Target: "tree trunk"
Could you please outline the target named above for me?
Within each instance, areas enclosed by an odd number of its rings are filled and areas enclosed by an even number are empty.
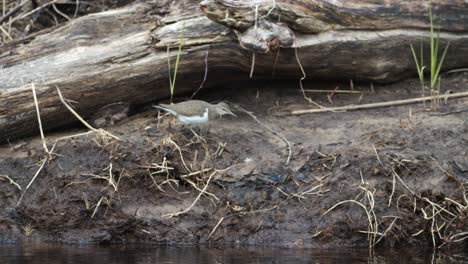
[[[302,78],[302,73],[295,55],[295,51],[308,78],[335,79],[353,79],[388,82],[416,74],[413,58],[409,46],[411,42],[418,50],[421,39],[428,48],[429,27],[428,3],[420,0],[394,1],[356,0],[352,1],[258,0],[254,1],[210,0],[201,1],[187,0],[183,1],[163,1],[156,3],[139,3],[119,9],[90,15],[75,19],[63,26],[40,32],[4,46],[0,48],[0,142],[39,133],[30,82],[35,82],[44,128],[49,130],[75,121],[59,100],[56,90],[58,85],[65,98],[74,101],[73,106],[83,117],[87,117],[102,106],[121,101],[139,105],[169,96],[168,57],[173,68],[181,33],[184,32],[183,50],[177,74],[176,93],[180,94],[198,89],[203,80],[207,68],[207,78],[205,86],[249,78],[253,54],[255,54],[254,77],[259,78],[270,78],[274,72],[276,78]],[[440,49],[450,42],[450,47],[444,63],[444,70],[468,66],[468,4],[465,0],[433,1],[434,26],[440,34]]]

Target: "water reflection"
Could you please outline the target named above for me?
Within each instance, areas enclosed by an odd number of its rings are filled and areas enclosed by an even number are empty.
[[[182,263],[268,263],[432,263],[468,263],[468,252],[437,253],[433,255],[431,250],[378,250],[370,258],[366,249],[342,250],[319,250],[297,249],[265,248],[224,248],[202,247],[160,247],[143,245],[121,246],[82,246],[47,244],[25,244],[21,245],[0,245],[0,263],[13,263],[17,264],[28,263],[107,263],[111,264],[130,263],[144,264],[155,263]]]

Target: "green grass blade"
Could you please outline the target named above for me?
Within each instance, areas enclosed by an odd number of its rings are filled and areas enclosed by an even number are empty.
[[[416,67],[418,75],[419,80],[422,82],[424,81],[423,72],[423,71],[425,67],[421,65],[418,61],[418,59],[416,53],[412,44],[410,44],[410,46],[413,57]],[[421,62],[422,64],[422,59]]]
[[[440,34],[441,33],[437,32],[437,35],[434,41],[435,41],[434,54],[434,63],[433,61],[434,67],[434,78],[436,81],[438,77],[437,72],[437,68],[439,64],[439,50]]]
[[[413,56],[414,61],[416,65],[417,71],[419,72],[421,67],[420,66],[416,53],[412,44],[410,44],[411,51]]]
[[[435,41],[434,37],[433,26],[432,7],[432,1],[429,1],[429,11],[430,31],[430,56],[431,61],[430,65],[431,85],[431,90],[432,88],[432,84],[435,79],[434,73],[435,73],[436,66],[434,58],[435,58],[435,45],[434,41]]]
[[[450,42],[449,44],[448,42],[441,57],[440,58],[435,74],[435,76],[439,77],[438,76],[440,75],[440,71],[444,61],[446,54],[448,50]]]
[[[420,45],[420,57],[421,61],[420,63],[421,69],[421,73],[424,68],[425,68],[424,63],[423,57],[424,57],[423,41],[421,38]]]
[[[184,23],[180,38],[177,54],[175,63],[174,68],[173,80],[171,82],[170,80],[170,84],[171,102],[172,100],[175,88],[176,78],[179,64],[181,52],[182,52],[182,47],[184,42],[185,30],[185,23]]]

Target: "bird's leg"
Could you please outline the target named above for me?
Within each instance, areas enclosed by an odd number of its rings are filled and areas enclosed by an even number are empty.
[[[190,131],[193,133],[197,140],[202,142],[206,143],[206,140],[201,136],[200,136],[189,126]]]

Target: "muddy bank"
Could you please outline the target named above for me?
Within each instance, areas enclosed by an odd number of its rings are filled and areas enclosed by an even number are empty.
[[[370,244],[385,245],[457,244],[467,230],[468,214],[467,188],[468,182],[468,111],[441,115],[467,106],[467,99],[454,100],[442,106],[440,112],[426,112],[420,104],[363,111],[294,116],[285,114],[290,110],[310,107],[297,89],[297,82],[275,82],[274,84],[244,83],[219,88],[219,92],[200,93],[199,98],[210,101],[227,100],[252,112],[262,122],[285,137],[292,144],[292,159],[286,167],[287,149],[285,143],[245,113],[237,112],[239,118],[223,118],[198,129],[205,140],[196,139],[189,130],[174,122],[172,117],[160,115],[152,109],[133,115],[105,129],[121,140],[107,139],[94,134],[62,138],[87,131],[77,128],[45,135],[50,147],[56,142],[51,160],[44,152],[40,138],[27,139],[2,146],[0,153],[0,202],[2,208],[0,222],[1,238],[3,242],[36,241],[57,241],[69,243],[114,243],[147,242],[171,244],[226,243],[304,247],[365,246]],[[416,97],[420,91],[416,79],[377,88],[371,93],[368,83],[355,85],[362,94],[310,94],[314,100],[326,106],[344,105]],[[444,86],[454,92],[468,90],[468,74],[446,76]],[[310,89],[334,89],[337,83],[319,84],[307,83]],[[27,186],[42,164],[42,169],[26,191]]]

